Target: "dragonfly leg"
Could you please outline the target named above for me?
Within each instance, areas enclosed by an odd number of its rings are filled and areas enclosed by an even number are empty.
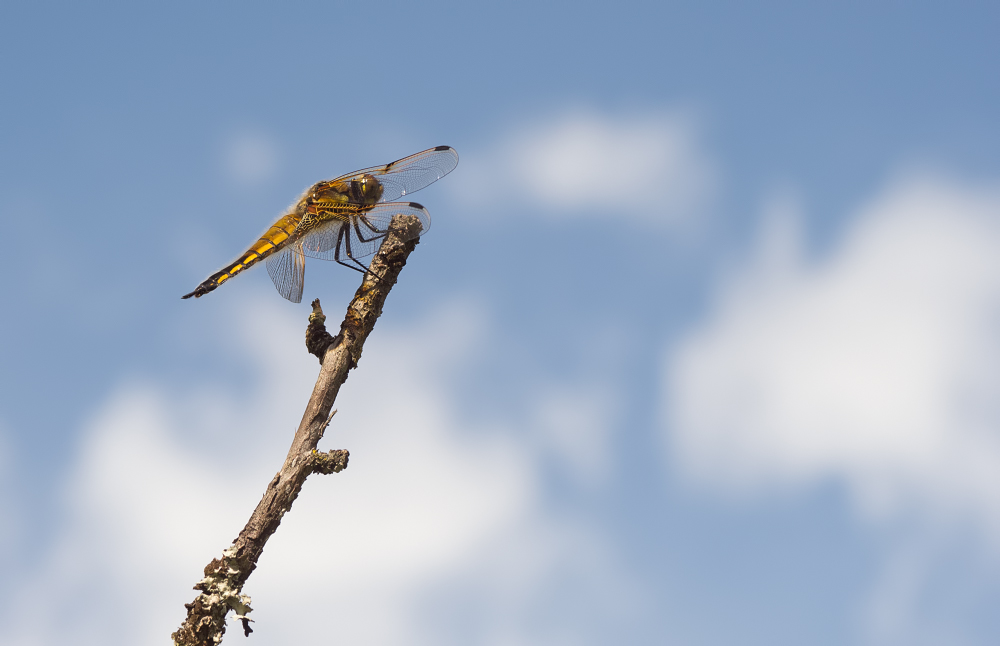
[[[381,234],[386,234],[388,231],[388,227],[385,229],[380,229],[375,226],[370,222],[365,214],[359,216],[360,220],[373,232]]]
[[[345,222],[339,229],[334,254],[334,259],[337,263],[354,270],[366,274],[368,270],[355,259],[352,257],[350,249],[350,233],[349,224]],[[348,257],[355,263],[361,267],[361,269],[340,259],[340,254],[342,246],[344,248]]]
[[[356,264],[360,268],[363,273],[368,273],[368,268],[354,257],[351,248],[350,234],[349,230],[345,230],[344,240],[346,252],[349,259]],[[345,222],[345,228],[347,226]]]
[[[381,276],[370,270],[370,268],[359,262],[353,255],[351,249],[350,234],[349,223],[344,223],[338,236],[338,244],[335,253],[335,260],[339,263],[357,270],[367,275],[370,274],[375,276],[376,280],[381,280]],[[360,269],[339,260],[340,243],[342,238],[346,253],[349,259],[357,265]],[[374,238],[365,241],[358,229],[356,220],[354,226],[359,238],[366,242]],[[385,233],[384,235],[375,237],[384,237]]]
[[[354,229],[359,239],[363,242],[368,242],[379,238],[383,238],[387,235],[387,231],[383,231],[372,225],[364,215],[360,215],[354,221]],[[359,222],[365,225],[373,233],[378,234],[366,239],[359,226]]]

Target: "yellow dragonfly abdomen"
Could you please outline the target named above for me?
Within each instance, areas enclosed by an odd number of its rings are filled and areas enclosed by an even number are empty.
[[[277,220],[267,231],[238,258],[206,279],[192,292],[181,298],[199,297],[212,291],[231,278],[271,255],[288,243],[299,224],[301,217],[293,211]]]

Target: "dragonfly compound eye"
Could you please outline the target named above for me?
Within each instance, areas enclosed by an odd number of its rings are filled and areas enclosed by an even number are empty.
[[[372,204],[378,201],[381,197],[384,189],[374,176],[366,174],[360,179],[355,181],[354,185],[358,201],[363,203]]]

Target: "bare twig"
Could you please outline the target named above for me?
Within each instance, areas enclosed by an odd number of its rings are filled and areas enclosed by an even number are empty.
[[[347,467],[349,454],[345,449],[320,453],[315,449],[333,415],[331,409],[341,386],[360,358],[365,340],[381,314],[385,299],[417,242],[420,223],[417,217],[398,215],[393,220],[387,237],[371,263],[370,268],[350,305],[338,335],[334,338],[325,330],[325,318],[318,300],[314,301],[306,334],[306,348],[320,359],[321,366],[315,387],[281,470],[273,478],[245,527],[231,546],[205,567],[205,577],[193,587],[201,593],[187,605],[187,617],[182,625],[172,636],[175,646],[206,646],[219,644],[225,632],[227,614],[232,609],[241,621],[246,635],[251,632],[248,618],[250,598],[240,592],[254,569],[268,539],[276,530],[284,514],[289,511],[305,480],[312,473],[333,474]]]

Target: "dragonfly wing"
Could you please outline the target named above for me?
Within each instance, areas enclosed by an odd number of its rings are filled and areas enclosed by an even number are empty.
[[[457,166],[459,158],[457,152],[449,146],[439,146],[409,156],[385,165],[362,169],[331,180],[330,183],[345,182],[358,179],[367,174],[375,176],[383,186],[384,191],[379,203],[393,201],[417,191],[427,186],[448,174]]]
[[[301,302],[304,283],[305,258],[299,245],[291,245],[279,252],[273,254],[266,259],[266,266],[269,274],[276,288],[283,297],[292,302],[297,303]]]
[[[430,215],[422,205],[414,202],[379,203],[371,208],[350,216],[347,222],[336,220],[326,222],[304,235],[301,245],[302,251],[306,256],[327,260],[337,260],[346,261],[350,258],[358,259],[373,255],[379,248],[395,215],[407,215],[417,217],[422,227],[418,231],[414,230],[415,236],[421,235],[430,228]]]

